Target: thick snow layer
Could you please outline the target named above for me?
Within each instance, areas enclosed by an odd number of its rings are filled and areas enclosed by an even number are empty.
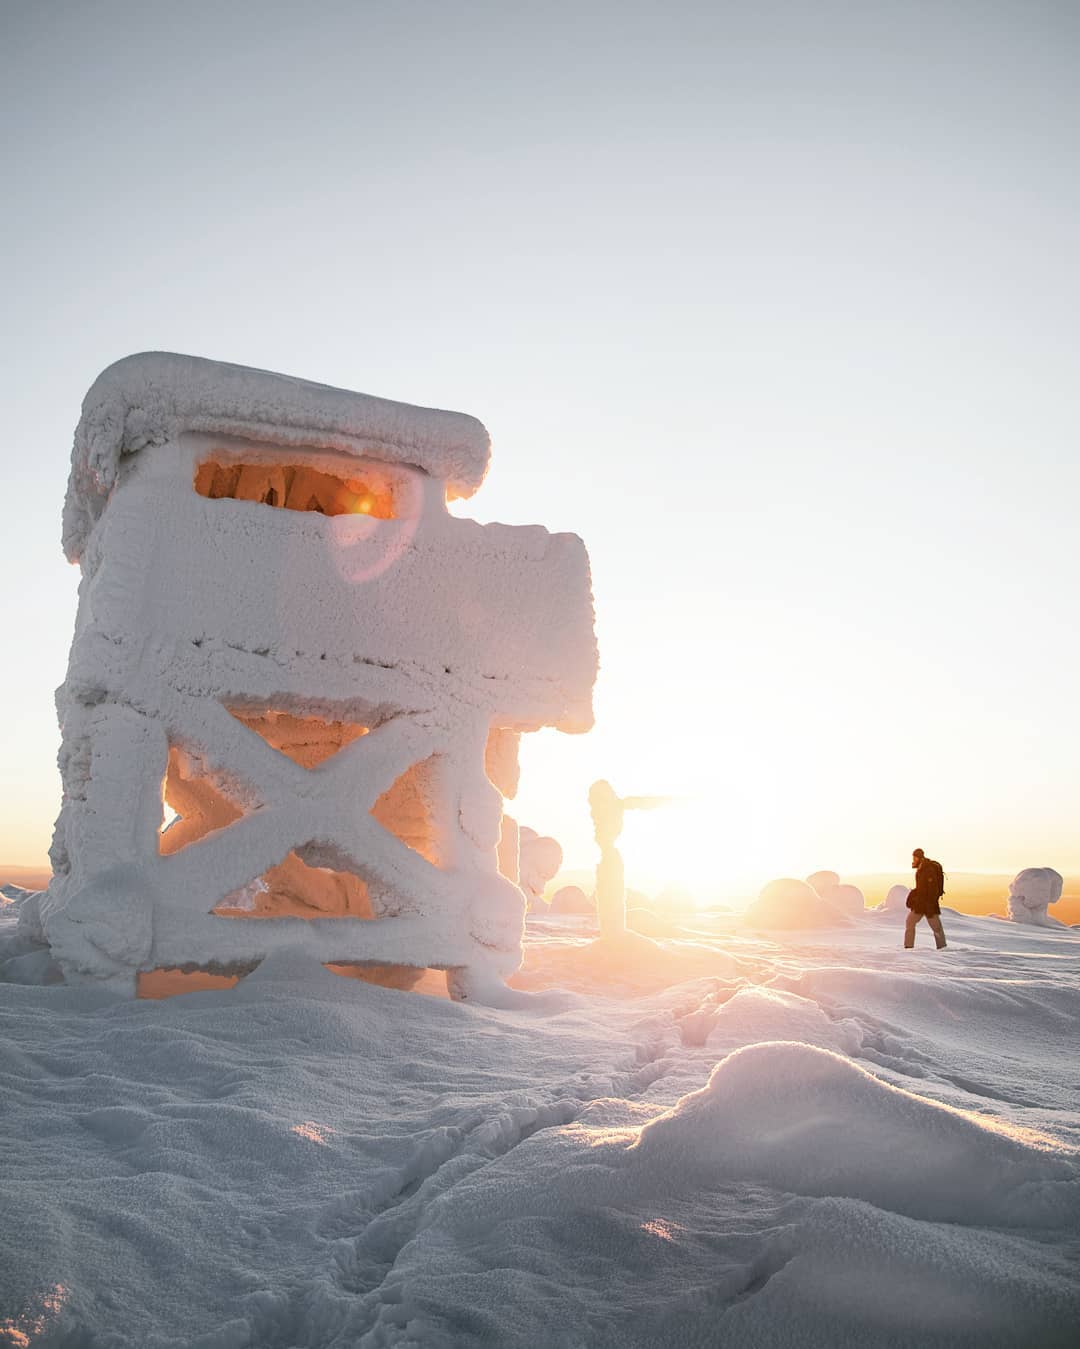
[[[711,1185],[730,1174],[788,1192],[860,1199],[877,1207],[927,1220],[1072,1227],[1080,1223],[1080,1193],[1074,1161],[1054,1157],[1050,1149],[990,1128],[967,1115],[891,1086],[840,1055],[804,1043],[767,1041],[740,1048],[721,1061],[702,1090],[682,1098],[671,1111],[646,1125],[636,1146],[684,1182]],[[917,1179],[895,1163],[897,1154],[919,1160]]]
[[[175,353],[149,352],[126,357],[104,370],[87,393],[75,437],[64,521],[64,549],[70,560],[77,560],[117,478],[121,456],[177,440],[183,432],[198,431],[261,441],[274,445],[330,450],[417,467],[445,483],[451,495],[471,496],[484,480],[490,453],[489,436],[480,422],[464,414],[408,405],[260,370]]]
[[[732,915],[697,915],[694,943],[630,941],[621,973],[580,936],[580,920],[532,919],[520,981],[538,990],[500,1011],[338,979],[301,951],[281,952],[232,990],[140,1003],[94,988],[6,981],[31,938],[16,934],[25,895],[0,909],[0,1091],[5,1104],[0,1239],[0,1342],[141,1349],[329,1349],[346,1346],[661,1349],[698,1345],[967,1349],[1071,1349],[1080,1313],[1080,1086],[1080,934],[951,915],[948,952],[901,950],[903,915],[880,912],[841,929],[764,936]]]
[[[1018,873],[1010,884],[1008,903],[1008,915],[1015,922],[1046,926],[1065,926],[1048,913],[1049,906],[1061,899],[1064,881],[1062,875],[1050,867],[1036,867],[1025,869]]]

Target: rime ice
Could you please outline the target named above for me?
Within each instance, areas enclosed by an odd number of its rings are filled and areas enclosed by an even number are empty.
[[[1064,883],[1062,875],[1051,867],[1034,867],[1021,870],[1010,884],[1008,902],[1008,915],[1014,922],[1045,926],[1062,926],[1058,920],[1049,914],[1048,909],[1061,898]]]
[[[68,676],[58,695],[64,801],[51,849],[55,878],[41,908],[46,937],[66,975],[134,988],[138,972],[172,967],[241,974],[281,944],[301,946],[322,961],[406,983],[427,967],[443,969],[456,996],[474,995],[517,968],[525,900],[518,886],[517,832],[502,803],[516,788],[518,735],[547,726],[573,732],[589,729],[597,659],[587,554],[577,536],[450,517],[446,499],[473,494],[484,478],[490,449],[483,425],[463,414],[416,407],[196,358],[156,353],[126,358],[103,373],[89,392],[76,436],[64,524],[64,549],[84,570]]]

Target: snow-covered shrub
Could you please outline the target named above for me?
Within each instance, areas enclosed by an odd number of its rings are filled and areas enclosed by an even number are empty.
[[[1063,876],[1051,867],[1033,867],[1021,870],[1010,884],[1008,903],[1008,915],[1015,922],[1041,926],[1065,926],[1048,913],[1048,908],[1061,898],[1063,887]]]
[[[840,909],[823,899],[807,882],[791,878],[781,878],[769,882],[761,891],[756,901],[747,908],[745,918],[750,925],[768,928],[816,927],[846,924],[848,920]]]

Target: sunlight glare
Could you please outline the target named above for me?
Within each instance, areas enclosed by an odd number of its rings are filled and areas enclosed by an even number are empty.
[[[669,806],[646,815],[629,815],[619,844],[625,860],[628,887],[658,896],[666,892],[688,892],[699,909],[717,903],[741,903],[747,901],[776,868],[778,851],[752,801],[714,795],[676,798]]]

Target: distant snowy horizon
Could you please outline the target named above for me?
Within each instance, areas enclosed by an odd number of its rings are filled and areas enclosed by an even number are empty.
[[[741,910],[751,904],[768,877],[746,883],[696,887],[669,880],[643,882],[630,873],[626,879],[632,900],[635,893],[662,907],[690,901],[695,908],[707,909],[717,907]],[[959,868],[947,870],[947,892],[943,903],[961,912],[975,914],[1006,913],[1012,873],[993,869]],[[869,907],[880,903],[892,885],[910,883],[910,869],[882,867],[843,873],[863,890]],[[8,864],[0,861],[0,885],[10,883],[25,889],[44,889],[51,874],[47,864]],[[1080,864],[1058,867],[1065,877],[1064,892],[1054,912],[1067,924],[1080,924]],[[595,876],[595,865],[588,860],[562,866],[545,888],[547,900],[563,886],[576,885],[590,892]]]

